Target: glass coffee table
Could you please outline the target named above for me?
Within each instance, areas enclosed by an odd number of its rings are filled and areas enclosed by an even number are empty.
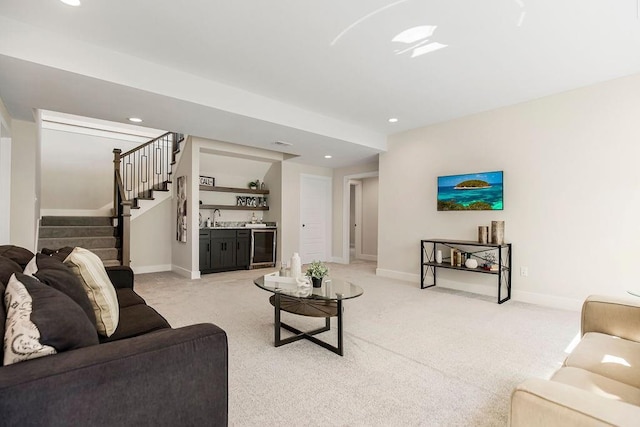
[[[343,355],[343,300],[355,298],[363,294],[363,289],[359,286],[347,281],[336,279],[325,279],[321,287],[317,288],[300,286],[296,283],[292,283],[291,278],[271,278],[267,280],[262,276],[254,280],[254,284],[262,289],[274,293],[268,300],[274,307],[275,318],[274,327],[274,346],[278,347],[302,339],[306,339],[331,351],[341,356]],[[325,318],[325,326],[308,332],[304,332],[281,321],[281,311],[285,311],[293,314],[310,317],[320,317]],[[330,317],[337,317],[337,347],[315,337],[314,335],[330,330]],[[296,335],[281,339],[281,327]]]

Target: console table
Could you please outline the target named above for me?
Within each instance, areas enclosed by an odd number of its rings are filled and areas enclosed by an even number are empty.
[[[437,270],[441,268],[493,275],[497,276],[498,294],[498,304],[501,304],[511,298],[511,269],[512,245],[508,243],[501,244],[481,243],[474,241],[435,239],[421,240],[421,289],[436,286],[437,276]],[[452,249],[471,255],[469,256],[478,261],[479,267],[475,268],[467,268],[464,263],[460,266],[452,265],[450,257],[443,250],[443,258],[441,263],[436,262],[435,256],[438,249],[448,249],[449,254]],[[494,254],[497,270],[489,270],[481,268],[482,263],[489,261],[487,254]],[[433,283],[425,285],[425,279],[430,275],[433,279]],[[507,295],[503,298],[503,289]]]

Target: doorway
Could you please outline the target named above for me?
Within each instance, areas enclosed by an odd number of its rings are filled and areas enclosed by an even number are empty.
[[[344,176],[343,204],[342,255],[342,262],[346,264],[359,260],[370,261],[377,261],[378,219],[378,171],[354,175]]]

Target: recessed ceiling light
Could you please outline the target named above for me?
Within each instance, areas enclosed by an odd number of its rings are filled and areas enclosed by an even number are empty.
[[[398,122],[398,118],[390,118],[389,117],[388,122],[393,123],[394,123]]]
[[[329,159],[333,157],[330,155],[325,155],[324,157],[325,159]]]
[[[59,0],[62,2],[68,5],[73,6],[80,6],[81,4],[80,0]]]
[[[141,123],[143,120],[140,118],[135,117],[131,117],[127,119],[130,121],[136,123]]]

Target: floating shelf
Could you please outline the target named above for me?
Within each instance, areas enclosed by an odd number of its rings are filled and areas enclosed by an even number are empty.
[[[252,207],[248,206],[226,205],[207,205],[203,204],[199,205],[200,209],[215,209],[234,210],[257,211],[268,211],[270,207]]]
[[[200,185],[199,188],[201,191],[224,192],[232,193],[255,194],[269,194],[269,190],[264,190],[258,189],[254,190],[246,188],[238,188],[226,187],[212,186]]]

